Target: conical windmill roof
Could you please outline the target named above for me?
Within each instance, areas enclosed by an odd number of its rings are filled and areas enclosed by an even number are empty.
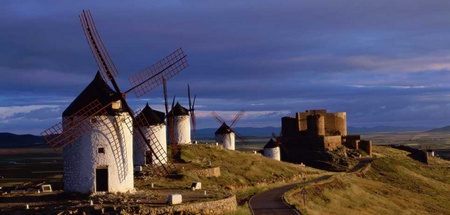
[[[104,81],[99,72],[98,71],[94,79],[75,99],[66,109],[63,113],[63,117],[66,116],[70,116],[74,114],[81,109],[95,100],[98,99],[102,105],[107,105],[114,101],[120,100],[121,95],[113,90],[108,84]],[[109,115],[114,115],[117,111],[113,111],[111,106],[107,108]],[[119,111],[124,111],[123,109]]]
[[[270,138],[270,139],[266,145],[265,144],[264,148],[274,148],[279,147],[279,145],[275,140],[274,142],[273,138]]]
[[[155,110],[152,109],[147,103],[143,110],[138,114],[136,118],[140,121],[139,118],[144,117],[149,124],[150,125],[154,125],[165,124],[165,113]]]
[[[224,122],[218,130],[216,130],[215,134],[228,134],[233,132],[234,134],[234,131]]]
[[[169,113],[169,117],[172,113],[173,110],[174,117],[175,116],[189,115],[189,113],[188,109],[185,108],[180,105],[178,101],[175,106],[173,108]]]

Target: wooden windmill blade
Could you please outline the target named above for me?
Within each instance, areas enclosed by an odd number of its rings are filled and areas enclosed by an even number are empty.
[[[133,90],[138,98],[152,90],[162,84],[162,79],[168,80],[189,66],[182,48],[179,48],[171,54],[167,56],[161,60],[151,66],[129,78],[130,83],[133,87],[131,89],[125,92],[126,93]]]
[[[62,122],[58,123],[51,127],[41,132],[41,134],[48,145],[58,151],[62,149],[65,146],[70,144],[89,131],[94,127],[90,120],[93,116],[100,115],[105,115],[107,112],[106,108],[112,104],[104,106],[97,100],[95,100],[79,110],[71,116],[64,118]]]
[[[195,110],[194,106],[195,108],[196,95],[194,95],[194,98],[192,106],[191,120],[193,125],[194,135],[194,140],[196,136],[196,120],[195,111],[193,110]]]
[[[238,121],[238,120],[242,118],[242,117],[245,113],[245,111],[244,110],[240,110],[236,115],[233,120],[230,126],[230,128],[235,125]],[[244,138],[243,136],[239,134],[233,129],[232,130],[235,134],[236,137],[242,142],[247,143],[249,142],[248,139]]]
[[[194,97],[193,103],[191,100],[190,87],[188,83],[188,93],[189,109],[189,113],[191,120],[193,128],[194,138],[195,140],[196,134],[196,127],[195,112],[195,108],[194,108],[196,96],[195,94]]]
[[[245,111],[244,110],[240,110],[236,115],[233,120],[231,124],[230,123],[230,127],[233,127],[237,122],[241,117],[242,119],[242,117],[245,113]]]
[[[155,143],[147,148],[151,150],[151,152],[160,163],[164,163],[161,158],[166,157],[166,153],[154,132],[148,132],[147,135],[149,136],[140,135],[136,135],[134,140],[140,151],[145,155],[147,143],[150,142]],[[149,127],[150,123],[143,114],[139,117],[140,113],[137,111],[134,118],[136,123],[134,123],[133,130],[129,127],[130,131],[135,131],[141,127]],[[171,172],[175,170],[173,163],[167,162],[166,165],[158,166],[151,166],[154,167],[159,167],[155,169],[161,174],[164,174],[164,172]],[[127,123],[128,126],[132,123]]]
[[[245,143],[249,143],[249,140],[238,133],[233,129],[232,130],[234,133],[236,138],[238,138],[241,142]]]
[[[95,24],[93,20],[91,15],[90,10],[84,11],[79,15],[80,21],[86,37],[88,43],[92,53],[104,80],[110,80],[114,77],[118,76],[118,72],[107,51],[96,29]]]
[[[214,111],[211,113],[216,120],[221,124],[225,123],[225,121]]]
[[[165,111],[166,115],[167,123],[169,134],[169,138],[172,145],[174,142],[174,125],[173,108],[175,99],[175,95],[172,102],[171,111],[169,114],[169,110],[168,106],[167,89],[167,85],[166,80],[167,79],[163,78],[163,91],[164,97]]]
[[[86,37],[99,67],[99,69],[104,71],[117,93],[122,94],[120,99],[125,110],[128,112],[132,119],[132,125],[137,124],[133,111],[125,100],[125,94],[134,90],[138,97],[148,93],[149,91],[162,84],[164,78],[168,79],[176,75],[188,66],[186,56],[181,48],[176,51],[162,60],[158,62],[148,69],[132,77],[132,88],[123,93],[121,91],[114,77],[118,74],[114,66],[95,28],[95,25],[89,12],[82,11],[84,12],[80,15],[83,28],[85,31]],[[138,125],[133,132],[138,132],[149,148],[151,148],[150,143],[141,129]],[[151,150],[153,155],[161,162],[160,158]]]

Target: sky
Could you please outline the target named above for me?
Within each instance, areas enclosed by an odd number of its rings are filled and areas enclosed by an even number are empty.
[[[377,0],[348,0],[344,1],[324,0],[267,1],[263,0],[197,1],[188,0],[178,1],[57,1],[1,0],[0,6],[0,131],[21,134],[36,134],[61,121],[61,114],[73,100],[93,79],[98,69],[86,40],[78,17],[82,10],[90,9],[101,38],[119,72],[118,81],[122,92],[130,88],[128,78],[146,68],[181,47],[187,55],[189,67],[168,81],[168,98],[175,96],[183,106],[188,107],[187,84],[191,85],[191,93],[197,95],[196,106],[197,128],[212,128],[221,126],[210,114],[213,110],[229,123],[240,109],[247,111],[235,127],[250,127],[281,126],[281,117],[312,109],[326,109],[330,112],[347,112],[347,126],[359,127],[390,126],[409,126],[442,127],[450,124],[450,2],[446,0]],[[128,93],[127,100],[133,109],[138,110],[148,102],[152,108],[163,111],[164,107],[162,86],[139,98]]]

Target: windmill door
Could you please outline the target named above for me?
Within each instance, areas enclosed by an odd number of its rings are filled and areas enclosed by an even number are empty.
[[[96,190],[97,192],[104,191],[108,191],[108,169],[106,168],[100,168],[96,169]]]
[[[146,164],[152,164],[152,154],[150,150],[146,151]]]

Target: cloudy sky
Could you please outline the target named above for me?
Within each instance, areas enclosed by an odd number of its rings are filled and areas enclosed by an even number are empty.
[[[27,133],[37,134],[61,120],[62,112],[93,78],[98,69],[85,38],[78,17],[83,9],[90,9],[99,33],[119,72],[119,85],[123,91],[129,88],[128,78],[181,47],[188,56],[190,66],[168,82],[169,97],[175,95],[182,105],[187,106],[187,83],[191,85],[192,94],[197,94],[196,111],[198,128],[219,127],[210,114],[213,110],[230,122],[239,109],[245,109],[246,113],[236,126],[280,126],[281,117],[309,109],[327,109],[331,112],[347,112],[348,125],[356,127],[384,125],[442,127],[450,124],[450,2],[446,0],[421,1],[413,0],[353,0],[339,1],[327,0],[263,1],[259,0],[229,1],[102,1],[65,2],[61,1],[16,1],[2,0],[0,7],[0,132]],[[161,87],[138,99],[132,94],[127,95],[130,105],[136,109],[142,108],[147,101],[155,109],[163,110],[163,96]]]

